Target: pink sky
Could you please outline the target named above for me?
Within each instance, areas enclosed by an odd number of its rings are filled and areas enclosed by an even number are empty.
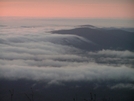
[[[53,18],[57,17],[64,18],[132,18],[133,20],[134,16],[134,4],[133,0],[0,0],[0,16],[13,16],[32,17],[38,17]]]

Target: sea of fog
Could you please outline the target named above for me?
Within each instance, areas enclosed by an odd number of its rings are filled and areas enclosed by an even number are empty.
[[[22,94],[30,92],[30,87],[32,87],[35,93],[35,101],[44,101],[45,98],[48,101],[73,101],[73,99],[80,101],[84,101],[84,99],[91,100],[90,92],[96,93],[98,97],[97,97],[96,101],[128,101],[132,101],[134,93],[134,52],[130,50],[124,49],[126,50],[105,49],[94,51],[84,50],[75,46],[76,44],[80,46],[84,43],[89,43],[96,44],[96,43],[83,37],[75,35],[65,34],[54,34],[50,31],[66,29],[67,30],[79,27],[82,25],[92,25],[98,28],[104,28],[108,27],[113,29],[113,27],[118,28],[133,28],[133,21],[128,20],[124,20],[92,19],[49,19],[15,18],[1,18],[0,23],[0,97],[1,101],[9,101],[10,97],[9,89],[15,89],[16,91],[14,97],[14,101],[21,101],[21,99],[28,101],[27,97]]]

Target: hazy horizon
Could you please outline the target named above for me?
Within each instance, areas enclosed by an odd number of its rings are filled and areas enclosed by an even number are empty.
[[[33,23],[35,25],[45,25],[43,24],[48,23],[50,24],[49,22],[51,22],[51,24],[57,24],[59,23],[65,25],[70,25],[74,26],[83,25],[91,25],[99,27],[108,27],[123,28],[134,28],[134,19],[120,19],[112,18],[114,19],[106,18],[101,19],[103,18],[52,18],[36,17],[0,17],[0,23],[1,23],[0,25],[6,25],[4,24],[11,25],[12,25],[11,20],[13,20],[17,23],[16,24],[20,23],[21,25],[21,23],[27,25],[25,24],[29,25],[29,22]],[[14,22],[13,27],[15,24]]]

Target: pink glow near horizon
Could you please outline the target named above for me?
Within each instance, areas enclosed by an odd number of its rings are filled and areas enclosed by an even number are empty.
[[[46,2],[48,1],[40,2],[29,2],[25,1],[21,2],[17,1],[13,1],[11,2],[10,0],[5,2],[4,1],[0,1],[0,16],[14,16],[31,17],[40,17],[53,18],[57,17],[64,18],[132,18],[133,20],[134,16],[134,3],[103,3],[79,3],[71,2],[73,3],[61,2]]]

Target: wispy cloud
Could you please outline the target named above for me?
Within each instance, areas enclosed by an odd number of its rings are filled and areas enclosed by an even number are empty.
[[[0,69],[0,78],[3,78],[11,80],[23,79],[34,80],[48,80],[49,82],[56,81],[56,82],[65,81],[70,82],[70,81],[89,80],[89,81],[96,80],[114,80],[118,81],[121,80],[134,81],[134,77],[133,76],[134,72],[132,68],[129,68],[125,66],[116,67],[103,65],[99,65],[94,63],[75,63],[70,65],[57,68],[52,66],[46,67],[40,67],[40,68],[35,66],[31,66],[31,65],[26,66],[19,61],[15,61],[18,62],[18,65],[14,64],[10,65],[2,65]]]
[[[89,52],[90,55],[100,55],[105,56],[118,57],[126,57],[124,58],[130,57],[134,57],[134,52],[128,51],[129,50],[124,51],[110,50],[101,50],[103,51],[93,52]]]
[[[115,85],[109,88],[114,89],[123,89],[121,88],[126,89],[134,89],[134,84],[128,84],[130,83],[124,84],[125,83],[120,83]]]

